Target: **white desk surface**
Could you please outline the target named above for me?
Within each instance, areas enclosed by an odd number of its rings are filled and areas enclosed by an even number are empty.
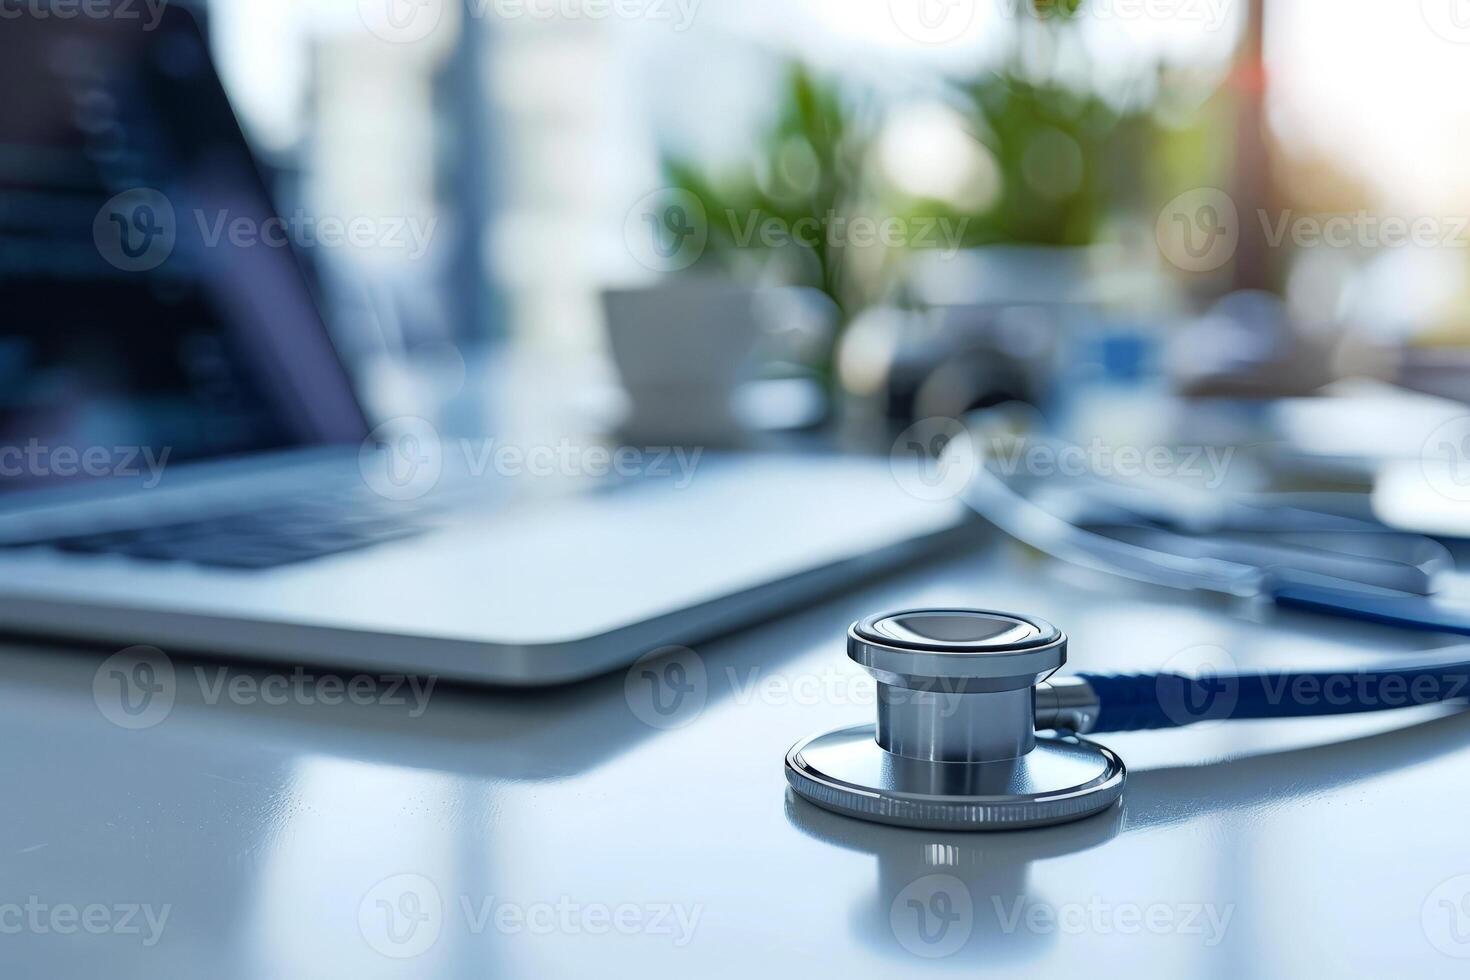
[[[1239,664],[1340,665],[1451,647],[1450,639],[1273,610],[1243,610],[1039,565],[1009,549],[908,572],[697,650],[707,678],[675,731],[652,727],[639,680],[619,675],[561,691],[518,693],[436,688],[416,718],[411,691],[373,703],[326,705],[272,686],[270,668],[229,668],[221,689],[217,664],[172,651],[175,703],[158,724],[135,730],[118,726],[100,653],[11,643],[0,649],[0,826],[0,961],[7,976],[146,978],[606,977],[963,976],[1143,977],[1468,976],[1470,972],[1470,715],[1433,707],[1344,720],[1238,723],[1197,730],[1109,737],[1132,771],[1122,807],[1070,827],[989,836],[886,829],[825,813],[787,794],[781,756],[799,736],[871,718],[871,689],[843,656],[843,629],[860,614],[913,604],[971,604],[1033,612],[1071,634],[1073,668],[1151,669],[1192,648],[1221,648]]]

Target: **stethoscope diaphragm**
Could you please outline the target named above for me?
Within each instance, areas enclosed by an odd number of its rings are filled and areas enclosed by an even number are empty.
[[[1127,773],[1121,759],[1109,749],[1072,735],[1037,735],[1037,688],[1066,662],[1066,636],[1043,620],[992,611],[931,608],[863,619],[849,628],[847,655],[871,674],[878,683],[877,722],[821,734],[799,742],[785,755],[786,777],[794,792],[821,807],[865,820],[924,829],[973,830],[1021,829],[1078,820],[1106,809],[1120,799]],[[1048,703],[1055,718],[1065,718],[1064,707],[1054,695]]]

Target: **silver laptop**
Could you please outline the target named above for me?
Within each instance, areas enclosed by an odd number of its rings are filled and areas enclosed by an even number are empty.
[[[665,645],[686,644],[804,603],[935,545],[962,522],[956,507],[904,493],[884,459],[727,456],[643,450],[625,474],[587,479],[575,492],[531,495],[473,448],[412,420],[368,421],[313,302],[308,276],[290,249],[224,235],[211,240],[194,216],[222,214],[263,228],[275,216],[192,17],[171,7],[153,31],[112,19],[21,19],[0,35],[0,82],[28,97],[0,102],[0,370],[0,631],[119,644],[156,644],[170,651],[414,673],[521,686],[565,682],[609,670]]]

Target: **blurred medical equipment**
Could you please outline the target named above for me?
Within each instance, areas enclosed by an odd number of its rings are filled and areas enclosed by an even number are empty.
[[[1127,777],[1124,762],[1111,750],[1078,735],[1182,727],[1196,722],[1350,714],[1460,700],[1470,693],[1470,663],[1320,673],[1286,672],[1190,676],[1171,674],[1113,676],[1088,674],[1049,680],[1066,661],[1067,636],[1043,619],[985,610],[927,609],[870,617],[852,625],[847,636],[847,655],[878,681],[877,722],[816,735],[793,746],[785,757],[785,775],[795,793],[824,808],[869,821],[923,829],[996,830],[1043,826],[1081,819],[1109,808],[1121,797]]]
[[[1286,303],[1270,292],[1245,290],[1223,295],[1205,314],[1174,331],[1168,357],[1169,372],[1179,390],[1194,396],[1260,397],[1309,394],[1334,380],[1331,344],[1304,331],[1290,316]]]

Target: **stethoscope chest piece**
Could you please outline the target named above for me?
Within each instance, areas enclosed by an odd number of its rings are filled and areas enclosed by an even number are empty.
[[[955,830],[1002,830],[1043,826],[1081,819],[1106,809],[1120,798],[1127,772],[1120,758],[1105,747],[1070,735],[1036,735],[1036,687],[1066,662],[1066,636],[1042,620],[989,611],[936,609],[903,612],[862,620],[848,631],[848,655],[877,679],[877,722],[814,736],[792,746],[785,759],[787,780],[796,794],[824,808],[861,819],[912,828]]]

